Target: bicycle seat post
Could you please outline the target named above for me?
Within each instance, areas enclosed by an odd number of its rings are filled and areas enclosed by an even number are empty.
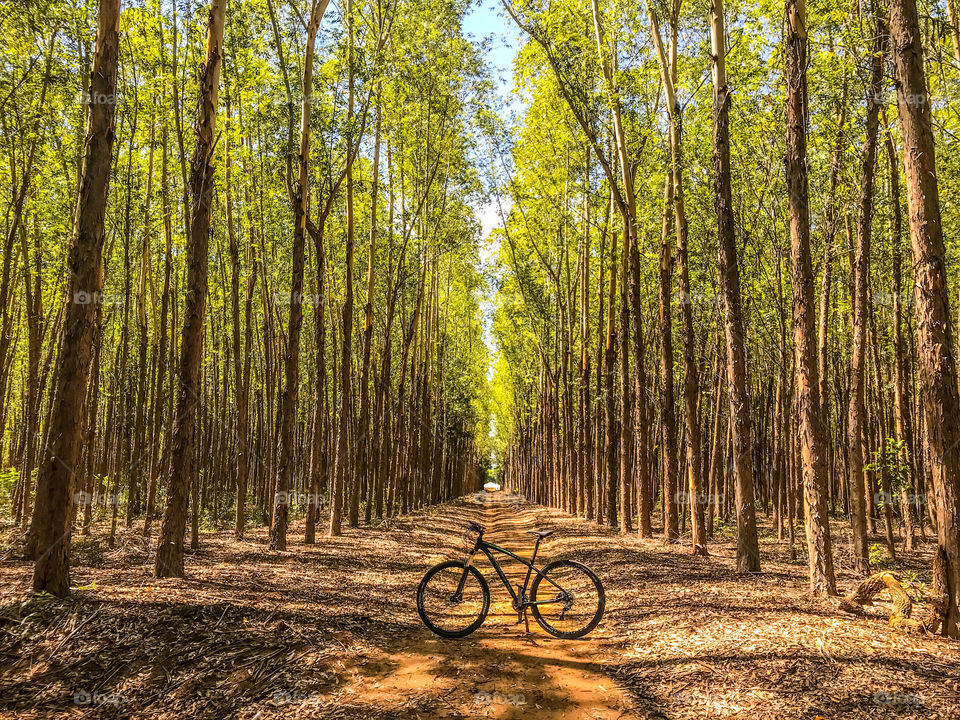
[[[538,553],[539,546],[543,538],[538,535],[536,540],[532,558],[531,559],[531,564],[535,563],[536,558]]]

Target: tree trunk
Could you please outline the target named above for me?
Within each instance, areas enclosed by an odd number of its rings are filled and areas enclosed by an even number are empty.
[[[168,481],[168,491],[155,567],[156,577],[182,577],[184,573],[184,537],[188,496],[191,481],[195,474],[195,440],[197,420],[197,407],[200,401],[200,369],[206,305],[209,233],[214,181],[213,156],[216,138],[215,131],[222,52],[226,0],[212,0],[209,12],[205,63],[201,66],[195,152],[191,161],[190,185],[192,200],[192,217],[187,253],[187,283],[184,304],[184,320],[181,337],[178,392],[172,443],[172,456]]]
[[[907,468],[907,477],[902,492],[902,509],[905,528],[905,549],[911,552],[914,548],[914,518],[913,507],[917,484],[917,468],[912,419],[910,413],[911,402],[907,374],[908,350],[905,346],[902,325],[902,228],[901,185],[896,150],[888,122],[884,112],[885,140],[889,171],[889,189],[891,201],[891,221],[890,234],[892,269],[892,298],[894,361],[894,416],[896,438],[904,444],[904,450],[896,460]]]
[[[353,138],[349,136],[346,165],[346,211],[347,229],[345,246],[346,262],[344,286],[345,297],[341,318],[342,327],[340,369],[340,397],[341,401],[335,474],[331,490],[330,527],[328,532],[332,536],[340,536],[342,532],[342,519],[343,499],[348,471],[349,454],[348,435],[350,430],[352,411],[352,362],[354,242],[353,174],[354,150]],[[347,0],[346,19],[348,27],[348,126],[352,128],[354,115],[353,23],[352,14],[352,0]]]
[[[892,0],[890,4],[890,29],[898,96],[898,106],[903,136],[915,284],[915,305],[920,377],[928,447],[935,492],[938,543],[945,553],[948,602],[945,634],[955,638],[960,636],[960,476],[960,425],[955,421],[960,415],[956,367],[950,328],[950,313],[940,210],[935,162],[935,146],[931,119],[930,102],[923,65],[923,49],[915,0]]]
[[[617,498],[619,467],[617,460],[618,440],[616,410],[614,391],[614,366],[616,362],[616,338],[614,305],[615,307],[617,280],[617,235],[613,227],[613,215],[611,206],[611,218],[610,229],[611,243],[608,294],[608,305],[607,324],[604,355],[605,420],[606,510],[606,521],[609,527],[617,527]]]
[[[796,365],[796,391],[800,414],[800,434],[810,581],[811,591],[816,595],[836,595],[826,494],[826,441],[820,402],[813,272],[810,251],[810,234],[806,143],[807,91],[806,75],[807,49],[806,9],[804,0],[786,0],[785,68],[786,96],[786,177],[788,190],[789,220],[792,250],[794,325]]]
[[[360,385],[360,408],[359,429],[357,445],[357,464],[358,476],[363,484],[370,486],[374,469],[370,462],[370,450],[372,442],[369,436],[370,422],[370,368],[373,328],[373,309],[375,282],[378,186],[380,157],[380,138],[382,113],[378,112],[376,124],[372,169],[370,234],[369,238],[366,301],[364,307],[364,327],[362,339]],[[359,517],[359,491],[353,497],[351,504],[351,526],[357,526]],[[365,520],[369,523],[372,503],[368,502],[365,509]]]
[[[847,438],[849,465],[848,483],[852,522],[854,569],[858,573],[865,576],[870,574],[867,530],[866,479],[863,450],[866,444],[865,369],[868,315],[868,291],[877,141],[878,133],[880,95],[882,91],[884,59],[887,31],[877,14],[871,58],[871,75],[867,98],[866,136],[862,152],[862,177],[858,217],[856,255],[853,271],[853,332],[850,374]]]
[[[585,219],[582,258],[581,303],[581,343],[580,366],[580,421],[579,425],[580,441],[579,447],[582,478],[582,485],[580,493],[584,517],[593,518],[595,497],[594,488],[593,438],[592,403],[590,389],[591,377],[590,326],[590,259],[591,241],[589,217],[590,199],[590,154],[588,149],[586,154],[584,180],[586,187],[584,195],[584,215]]]
[[[297,183],[291,198],[294,212],[293,259],[285,367],[285,383],[281,401],[277,467],[277,479],[273,518],[270,536],[270,550],[285,550],[289,508],[291,504],[292,464],[295,451],[295,419],[299,386],[300,335],[302,326],[306,227],[310,193],[310,153],[313,74],[316,35],[328,2],[324,0],[314,0],[308,22],[303,67],[300,142]]]
[[[755,513],[755,486],[752,447],[752,422],[747,384],[746,357],[739,270],[735,236],[730,159],[729,120],[730,91],[725,70],[726,55],[723,0],[711,0],[711,31],[714,93],[713,116],[715,204],[718,222],[718,251],[721,283],[725,304],[724,323],[726,343],[726,361],[733,447],[737,522],[737,568],[739,572],[760,572],[760,562]]]
[[[103,285],[102,258],[104,222],[112,159],[119,38],[120,0],[101,0],[94,67],[91,77],[90,99],[105,99],[105,102],[90,102],[84,162],[75,222],[75,235],[70,247],[68,293],[51,405],[51,425],[39,470],[35,509],[37,549],[33,580],[33,592],[46,592],[62,597],[69,593],[69,553],[75,467],[79,459],[84,405],[91,360],[91,347],[94,339],[96,310],[93,303],[99,300]]]
[[[677,542],[679,538],[679,520],[677,490],[677,464],[676,425],[674,399],[673,359],[671,303],[673,259],[671,253],[670,233],[673,205],[673,184],[669,173],[665,180],[664,215],[659,260],[659,320],[661,367],[661,391],[660,396],[662,460],[661,465],[663,480],[662,496],[664,520],[664,536],[667,542]]]

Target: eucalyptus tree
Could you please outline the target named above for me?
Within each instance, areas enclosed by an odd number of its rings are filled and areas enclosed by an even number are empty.
[[[176,423],[173,430],[172,453],[174,460],[170,466],[164,515],[157,552],[155,569],[157,577],[181,577],[184,573],[184,536],[189,488],[196,470],[196,423],[198,400],[200,396],[200,370],[205,319],[208,276],[208,253],[214,182],[214,153],[226,7],[226,0],[212,0],[208,18],[205,61],[201,71],[196,129],[197,142],[191,162],[190,188],[192,201],[190,233],[187,248],[188,273],[185,296],[176,408]]]
[[[945,265],[945,251],[936,170],[936,155],[927,83],[924,72],[922,39],[916,4],[911,0],[890,0],[890,30],[898,97],[898,110],[903,137],[913,263],[916,286],[914,294],[920,380],[926,433],[934,485],[937,520],[938,551],[946,558],[946,577],[937,579],[944,584],[947,597],[944,619],[944,634],[954,638],[960,636],[960,473],[960,426],[954,421],[960,414],[960,400],[958,396],[956,360],[953,354]]]
[[[799,430],[805,502],[805,519],[811,592],[818,595],[836,595],[836,590],[826,493],[826,440],[820,398],[817,393],[819,372],[816,349],[815,309],[813,295],[813,274],[810,253],[810,233],[806,122],[808,107],[806,68],[808,45],[807,15],[804,0],[787,0],[785,7],[785,27],[786,139],[787,143],[786,174],[789,200],[796,370],[795,383],[800,415]]]
[[[36,558],[33,581],[33,590],[63,597],[69,593],[69,554],[71,533],[74,479],[79,462],[85,399],[95,330],[96,307],[103,289],[102,260],[105,215],[113,154],[119,38],[120,0],[101,0],[98,22],[97,42],[90,87],[85,152],[75,219],[75,234],[70,247],[69,267],[71,271],[65,307],[65,319],[51,405],[54,424],[40,464],[33,524],[36,532]]]

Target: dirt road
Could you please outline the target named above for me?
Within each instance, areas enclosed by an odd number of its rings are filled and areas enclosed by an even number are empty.
[[[736,572],[732,534],[717,535],[708,557],[692,557],[688,546],[643,539],[541,507],[504,500],[489,502],[485,496],[434,507],[375,527],[346,529],[343,538],[320,537],[316,545],[302,544],[302,525],[292,525],[287,552],[269,552],[263,528],[238,543],[229,531],[202,534],[201,550],[187,557],[187,579],[153,579],[153,542],[144,542],[136,529],[122,535],[113,551],[78,539],[71,582],[77,588],[69,601],[29,597],[32,566],[11,558],[0,563],[0,720],[92,717],[143,720],[275,720],[280,718],[369,720],[554,719],[741,720],[888,719],[956,720],[960,699],[960,663],[955,642],[890,630],[883,601],[860,619],[841,612],[832,601],[808,597],[803,558],[791,559],[788,544],[762,531],[763,575],[745,577]],[[557,530],[542,546],[538,564],[561,556],[586,563],[603,579],[607,602],[603,623],[585,639],[565,642],[547,635],[536,623],[517,625],[509,596],[485,561],[478,564],[490,582],[494,603],[485,625],[459,642],[435,637],[419,622],[414,595],[423,573],[437,561],[465,557],[464,527],[473,520],[485,524],[489,540],[526,554],[533,549],[529,528]],[[905,560],[929,569],[929,545]],[[858,578],[839,564],[841,587],[851,588]]]
[[[583,718],[609,719],[637,717],[629,712],[630,702],[604,670],[603,641],[610,629],[602,623],[593,633],[579,640],[560,640],[547,635],[530,616],[528,632],[526,623],[519,623],[507,592],[484,556],[476,564],[491,585],[492,599],[490,614],[481,629],[463,640],[445,640],[419,629],[408,634],[394,658],[398,665],[376,679],[387,694],[395,697],[427,686],[439,691],[444,699],[436,717],[540,718],[544,720]],[[535,514],[497,496],[480,496],[475,519],[486,527],[486,538],[529,559],[536,539],[526,532],[537,528]],[[526,568],[510,560],[503,568],[514,585],[522,583]],[[537,566],[552,558],[550,537],[541,544]]]

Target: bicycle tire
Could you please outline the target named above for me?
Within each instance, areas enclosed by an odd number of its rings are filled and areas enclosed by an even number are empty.
[[[454,630],[445,629],[432,622],[424,606],[424,594],[430,581],[438,572],[450,568],[463,568],[465,564],[461,561],[447,561],[438,564],[428,570],[421,581],[417,591],[417,607],[419,616],[426,627],[438,636],[450,639],[459,639],[468,636],[481,626],[489,612],[490,600],[490,592],[488,584],[478,570],[472,566],[467,566],[468,574],[478,582],[482,595],[482,606],[479,614],[475,621],[465,628]]]
[[[599,577],[587,566],[577,562],[568,560],[559,560],[546,565],[541,572],[536,575],[531,586],[531,602],[537,602],[538,592],[541,582],[551,571],[561,567],[568,567],[584,573],[593,583],[597,591],[598,601],[596,611],[588,623],[582,627],[575,630],[565,631],[552,626],[549,620],[543,616],[539,606],[535,604],[531,606],[535,619],[544,630],[555,637],[563,639],[576,639],[582,637],[592,631],[600,623],[605,607],[605,593]]]

